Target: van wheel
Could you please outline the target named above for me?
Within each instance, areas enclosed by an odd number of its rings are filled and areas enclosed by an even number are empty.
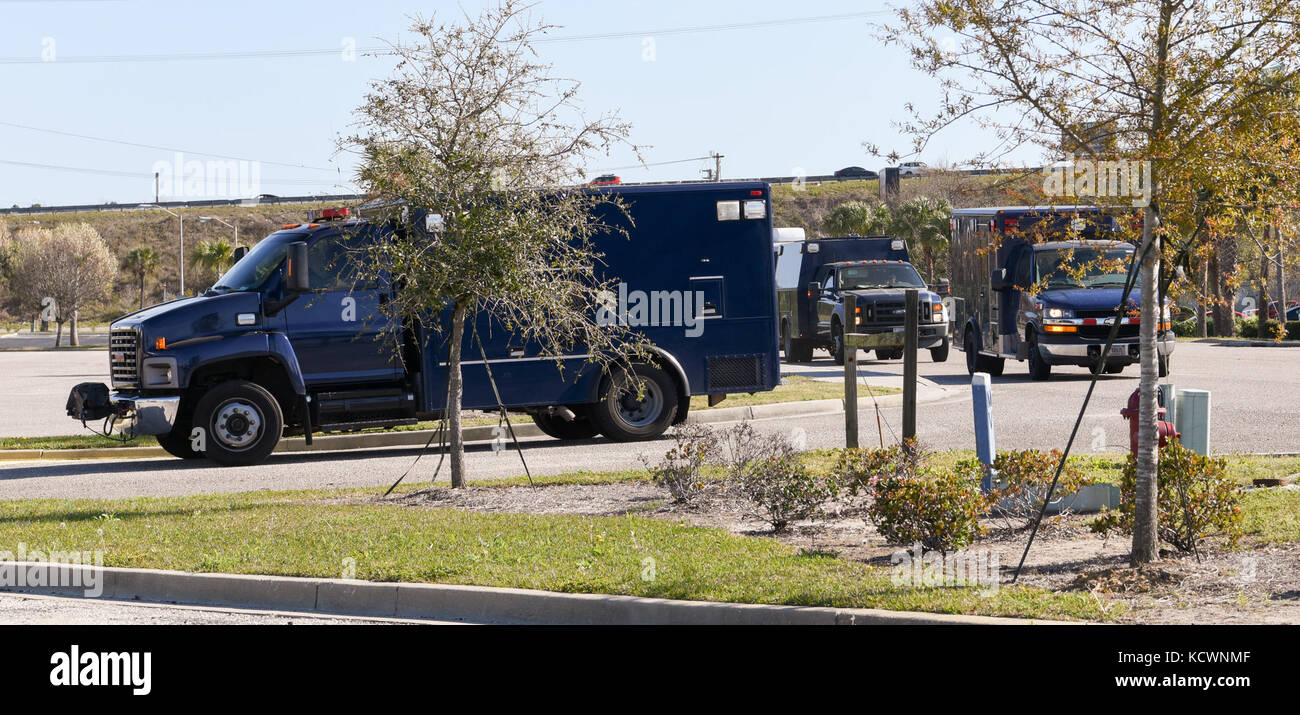
[[[845,348],[844,344],[843,331],[838,322],[832,322],[832,343],[830,351],[835,364],[839,365],[843,365],[845,361]]]
[[[1051,372],[1051,365],[1043,357],[1036,340],[1031,338],[1028,351],[1028,358],[1029,374],[1032,379],[1040,381],[1049,379]]]
[[[192,430],[191,419],[178,417],[171,432],[165,434],[155,435],[159,445],[168,453],[175,457],[183,459],[195,459],[202,458],[204,454],[193,449],[190,436]]]
[[[284,422],[281,409],[275,398],[261,386],[242,380],[232,380],[217,385],[204,394],[196,406],[194,424],[205,430],[206,455],[215,462],[229,466],[246,466],[261,462],[272,452],[282,435]]]
[[[538,412],[531,415],[534,422],[542,432],[556,439],[567,440],[585,439],[595,436],[598,432],[596,426],[584,415],[580,411],[575,409],[575,415],[573,420],[567,420],[561,415]]]
[[[626,375],[608,376],[602,381],[598,402],[588,406],[588,415],[592,423],[601,434],[614,441],[633,441],[651,439],[660,435],[670,426],[678,407],[677,388],[672,378],[656,367],[638,363],[632,370],[635,379],[640,381],[642,388],[640,396],[633,380]]]
[[[944,362],[948,359],[950,347],[949,339],[945,337],[941,345],[930,349],[931,358],[933,362],[938,363]]]

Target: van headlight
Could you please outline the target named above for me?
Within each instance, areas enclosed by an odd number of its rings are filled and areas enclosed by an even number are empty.
[[[1056,307],[1048,307],[1045,311],[1045,317],[1055,319],[1073,318],[1074,314],[1072,309]]]

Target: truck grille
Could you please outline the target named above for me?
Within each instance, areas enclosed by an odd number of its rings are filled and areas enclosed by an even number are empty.
[[[114,387],[133,387],[137,385],[140,347],[140,335],[135,329],[111,329],[110,334],[110,340],[109,349],[111,382]]]
[[[902,325],[905,321],[906,312],[905,303],[901,302],[879,302],[862,306],[861,325]]]

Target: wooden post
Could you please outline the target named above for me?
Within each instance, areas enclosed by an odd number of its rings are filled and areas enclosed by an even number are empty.
[[[917,289],[908,289],[906,293],[906,309],[904,331],[904,373],[903,396],[903,439],[907,440],[916,438],[916,403],[919,295]]]
[[[857,375],[857,361],[858,347],[850,345],[845,337],[852,332],[856,332],[856,298],[851,294],[844,296],[844,321],[847,326],[844,330],[844,384],[846,448],[858,448],[858,420],[856,379]]]

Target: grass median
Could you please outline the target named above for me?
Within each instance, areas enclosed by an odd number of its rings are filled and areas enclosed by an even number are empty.
[[[1005,586],[992,592],[973,588],[915,588],[892,585],[889,570],[824,554],[806,553],[776,541],[639,516],[601,517],[486,513],[382,504],[339,503],[364,492],[349,490],[106,500],[25,500],[0,503],[0,548],[12,549],[21,541],[29,551],[103,549],[106,566],[312,577],[339,577],[350,558],[360,579],[517,587],[562,592],[618,594],[679,599],[810,606],[859,607],[1058,619],[1103,619],[1107,615],[1090,595]],[[614,473],[616,479],[632,478],[629,473]]]

